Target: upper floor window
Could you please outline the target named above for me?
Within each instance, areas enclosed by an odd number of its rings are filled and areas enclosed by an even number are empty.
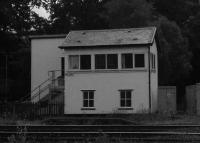
[[[104,54],[96,54],[95,57],[95,69],[105,69],[106,67],[106,55]]]
[[[70,55],[69,58],[69,69],[79,69],[79,55]]]
[[[116,54],[108,54],[107,57],[107,68],[110,69],[117,69],[118,67],[118,55]]]
[[[117,69],[118,67],[118,55],[116,54],[106,54],[108,55],[104,54],[96,54],[95,57],[95,69]]]
[[[154,69],[155,69],[155,54],[151,54],[151,68]]]
[[[81,56],[77,55],[70,55],[69,58],[69,69],[79,69],[86,70],[91,69],[91,55],[79,55]]]
[[[145,59],[144,54],[135,54],[135,67],[138,68],[144,68],[145,66]]]
[[[127,54],[122,54],[121,59],[121,61],[122,69],[133,68],[133,54],[129,53],[125,53]]]
[[[91,69],[91,55],[81,55],[80,58],[80,69],[85,69],[83,70]]]

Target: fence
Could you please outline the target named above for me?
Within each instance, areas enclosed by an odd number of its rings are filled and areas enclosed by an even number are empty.
[[[200,115],[200,83],[198,83],[194,85],[190,85],[186,86],[186,108],[187,112],[191,114],[195,114]]]
[[[31,119],[29,120],[40,119],[45,117],[56,116],[60,116],[64,115],[64,104],[58,103],[22,103],[1,103],[0,106],[0,116],[3,117],[15,117],[23,119]]]
[[[172,113],[176,112],[176,86],[159,86],[158,91],[158,108],[159,112],[174,112]]]

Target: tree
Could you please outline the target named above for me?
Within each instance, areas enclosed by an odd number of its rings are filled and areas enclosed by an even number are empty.
[[[177,85],[182,82],[188,77],[190,72],[191,72],[192,68],[190,61],[191,55],[193,55],[189,52],[187,40],[183,37],[181,30],[175,22],[172,22],[168,20],[168,19],[164,17],[160,17],[156,22],[157,28],[157,32],[159,47],[158,51],[159,61],[159,84],[162,85]]]
[[[101,17],[101,13],[103,9],[103,6],[104,0],[100,1],[98,0],[59,0],[61,1],[53,0],[55,1],[50,1],[47,9],[49,9],[50,13],[50,17],[51,23],[50,28],[53,33],[67,33],[72,29],[101,29],[107,27],[107,25],[103,18]]]
[[[174,21],[180,26],[181,26],[186,22],[189,17],[197,13],[198,10],[199,12],[199,8],[198,4],[197,4],[190,2],[192,0],[152,0],[154,4],[155,10],[160,14],[167,17],[169,20]]]
[[[6,95],[1,95],[1,97],[6,97],[7,100],[16,100],[30,92],[30,53],[28,36],[32,31],[36,32],[42,29],[43,25],[46,24],[46,20],[40,17],[31,9],[35,6],[39,6],[43,4],[43,1],[29,0],[23,0],[19,1],[13,0],[0,0],[0,14],[1,18],[0,25],[0,46],[1,44],[0,52],[0,56],[4,57],[6,54],[7,60],[7,65],[4,60],[3,63],[0,67],[1,69],[7,66],[7,70],[6,74],[8,75],[7,80],[8,84],[8,88],[13,89],[11,90],[7,89]],[[4,75],[2,77],[0,74],[1,81],[5,79],[5,73],[0,73]]]
[[[149,25],[150,22],[153,18],[152,11],[153,13],[152,5],[144,0],[111,0],[106,3],[105,6],[106,9],[105,16],[106,17],[110,27],[113,28],[120,28],[139,27],[143,27]]]
[[[193,71],[191,73],[191,82],[195,83],[200,82],[200,63],[197,61],[200,61],[200,43],[199,39],[200,35],[200,12],[194,16],[189,18],[186,24],[185,23],[184,31],[189,40],[189,44],[190,50],[193,54],[192,61]]]
[[[190,58],[191,54],[188,50],[188,45],[187,40],[183,36],[181,30],[178,25],[174,22],[169,21],[168,19],[163,16],[160,16],[153,8],[151,4],[144,0],[112,0],[105,4],[107,18],[109,22],[109,26],[112,28],[123,28],[136,27],[153,26],[157,26],[157,34],[159,46],[158,52],[159,58],[159,84],[162,85],[172,85],[172,84],[176,85],[182,81],[183,83],[184,78],[188,75],[191,69]]]

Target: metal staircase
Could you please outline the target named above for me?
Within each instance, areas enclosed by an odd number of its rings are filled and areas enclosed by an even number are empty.
[[[21,102],[32,101],[30,102],[37,103],[44,103],[42,102],[49,103],[63,103],[64,95],[64,76],[61,76],[59,73],[56,77],[56,72],[59,72],[59,70],[55,70],[53,71],[49,71],[51,74],[50,78],[49,78],[43,82],[38,86],[31,91],[27,96],[21,99]]]

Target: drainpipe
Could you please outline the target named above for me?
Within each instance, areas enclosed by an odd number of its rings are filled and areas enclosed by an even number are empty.
[[[149,82],[148,80],[149,92],[149,113],[151,113],[152,106],[151,103],[151,73],[150,60],[150,46],[148,46],[148,78]]]

